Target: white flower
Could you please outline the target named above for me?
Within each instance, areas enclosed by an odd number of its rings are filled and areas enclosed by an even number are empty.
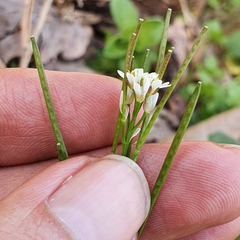
[[[123,99],[123,91],[122,89],[120,96],[119,105],[119,109],[122,114],[123,112],[122,113]]]
[[[133,89],[134,82],[136,82],[135,78],[131,73],[127,72],[126,74],[127,78],[127,83],[130,88]]]
[[[134,94],[132,90],[128,87],[127,88],[127,93],[126,100],[126,104],[129,105],[133,102],[134,98]]]
[[[129,106],[126,106],[125,117],[126,120],[127,118],[130,110]]]
[[[171,86],[172,85],[168,82],[163,83],[158,77],[158,75],[155,71],[150,73],[146,72],[141,68],[137,68],[132,71],[126,73],[127,84],[130,89],[128,89],[127,98],[126,102],[130,102],[128,103],[131,104],[133,100],[131,99],[133,98],[132,93],[128,90],[133,90],[135,97],[136,101],[142,103],[146,98],[146,96],[153,95],[157,93],[159,89],[164,88]],[[124,78],[124,74],[122,71],[118,70],[118,74],[123,78]]]
[[[126,105],[130,105],[133,101],[134,99],[134,94],[132,90],[128,87],[127,88],[126,103]],[[122,90],[120,95],[119,108],[122,114],[123,97],[123,90]]]
[[[160,88],[166,88],[171,86],[172,85],[168,82],[166,82],[162,84]]]
[[[159,94],[158,92],[154,94],[147,97],[143,105],[143,108],[145,112],[149,113],[155,108],[158,98]]]
[[[133,88],[135,95],[135,97],[136,101],[141,103],[142,102],[145,100],[147,92],[148,92],[150,86],[150,82],[147,76],[147,74],[141,81],[140,83],[136,83],[135,81]]]
[[[158,77],[158,74],[154,72],[153,72],[149,74],[149,79],[151,83],[151,85],[148,92],[148,95],[152,95],[156,93],[159,89],[164,88],[171,86],[172,85],[168,83],[170,82],[163,83]]]
[[[148,91],[148,94],[151,95],[155,94],[157,91],[158,93],[158,91],[162,84],[162,80],[156,79],[158,80],[156,80],[152,82],[150,87]]]
[[[143,69],[141,68],[137,68],[132,71],[130,72],[132,73],[128,72],[126,73],[127,79],[128,84],[131,89],[135,88],[134,87],[134,83],[140,83],[143,78],[144,78],[145,74]]]
[[[145,74],[143,69],[141,68],[137,68],[131,71],[131,75],[134,77],[136,82],[139,82],[142,78],[144,74]]]
[[[144,76],[145,74],[143,69],[141,68],[137,68],[133,70],[134,71],[128,72],[126,73],[127,83],[130,88],[133,89],[134,82],[135,82],[139,83]],[[120,77],[124,78],[124,72],[123,72],[119,70],[117,70],[117,71],[120,76]]]
[[[124,78],[124,72],[120,71],[122,70],[117,70],[117,72],[120,76],[120,77]]]
[[[157,93],[159,89],[164,88],[171,86],[172,85],[168,82],[163,83],[162,80],[156,79],[158,80],[156,80],[152,82],[148,92],[149,95],[152,95],[156,93],[156,91]]]
[[[131,139],[130,140],[136,136],[137,136],[140,131],[140,128],[137,128],[131,137]]]
[[[125,119],[127,119],[129,112],[129,106],[132,102],[134,100],[134,96],[133,91],[129,88],[127,89],[126,104],[127,104],[125,114]],[[119,108],[120,111],[123,115],[123,90],[122,90],[120,95]]]
[[[158,78],[158,74],[155,72],[151,72],[153,73],[149,73],[148,76],[150,81],[152,82],[156,80],[160,80]]]

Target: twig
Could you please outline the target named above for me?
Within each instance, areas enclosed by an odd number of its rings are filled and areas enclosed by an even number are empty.
[[[20,67],[27,67],[28,64],[26,64],[26,57],[28,50],[30,46],[31,24],[32,26],[32,14],[34,2],[34,0],[24,0],[24,5],[22,14],[21,25],[21,50]]]
[[[187,26],[187,30],[188,38],[192,40],[191,41],[196,37],[197,33],[198,32],[200,27],[199,28],[198,19],[192,13],[189,8],[188,4],[186,0],[179,0],[179,1],[185,24]]]
[[[34,30],[32,35],[33,35],[36,41],[38,41],[39,36],[41,32],[45,22],[51,6],[53,1],[54,0],[46,0],[43,5],[41,10],[37,24]],[[20,67],[28,67],[32,54],[32,49],[30,43],[29,45],[29,40],[28,40],[27,47],[23,55],[22,56],[20,64]],[[28,39],[30,38],[30,33],[28,36]],[[26,0],[24,1],[28,1],[30,0]],[[33,1],[35,0],[31,0],[29,1]],[[31,19],[32,18],[28,19],[31,20]],[[31,23],[32,22],[28,23],[31,24]],[[32,16],[32,11],[31,14]]]
[[[0,69],[6,68],[6,66],[4,62],[0,59]]]

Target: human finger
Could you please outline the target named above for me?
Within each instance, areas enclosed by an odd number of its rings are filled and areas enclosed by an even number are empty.
[[[3,239],[68,239],[98,239],[113,240],[132,239],[145,218],[149,209],[150,199],[148,184],[141,169],[133,162],[129,159],[118,155],[109,155],[99,159],[86,156],[76,157],[67,161],[57,163],[49,167],[16,189],[0,201],[0,232]]]
[[[239,175],[240,167],[240,151],[235,148],[227,148],[212,143],[202,142],[192,142],[190,143],[182,143],[179,149],[168,176],[144,231],[141,239],[147,240],[150,239],[175,239],[179,238],[203,231],[208,228],[220,226],[232,221],[240,216],[240,195],[239,191],[240,183]],[[169,148],[169,144],[146,144],[142,149],[138,161],[145,174],[151,189],[156,179],[161,166]],[[94,157],[101,157],[110,153],[110,147],[89,152],[88,155]],[[234,235],[238,230],[235,225],[228,229]],[[10,173],[7,178],[11,180],[12,176]],[[4,187],[4,177],[1,181]],[[24,168],[22,172],[24,175]]]
[[[205,229],[222,225],[240,217],[240,180],[239,176],[240,172],[240,151],[238,146],[232,147],[220,146],[216,144],[204,142],[191,142],[187,143],[182,143],[179,149],[161,192],[149,219],[141,239],[177,239],[201,231]],[[146,145],[142,150],[142,154],[138,162],[143,169],[148,180],[151,188],[152,188],[162,164],[162,160],[165,156],[167,151],[167,145]],[[234,224],[235,232],[239,230]]]
[[[178,240],[200,240],[204,239],[219,240],[231,240],[235,239],[239,236],[240,232],[240,217],[237,218],[232,221],[231,221],[222,225],[217,226],[205,229],[201,231],[190,235],[186,237],[181,238]]]
[[[117,117],[118,107],[118,102],[120,91],[120,81],[112,78],[99,75],[80,73],[67,73],[46,71],[46,74],[52,98],[56,113],[66,146],[69,154],[74,154],[91,150],[102,147],[109,146],[112,142]],[[1,155],[0,162],[0,166],[11,165],[15,165],[53,158],[57,156],[55,140],[45,105],[41,88],[36,69],[4,69],[0,71],[0,151]]]

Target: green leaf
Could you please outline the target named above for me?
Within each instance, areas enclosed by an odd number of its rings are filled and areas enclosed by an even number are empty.
[[[205,58],[204,63],[205,67],[210,70],[215,69],[218,67],[218,63],[217,60],[215,56],[207,56],[209,57]]]
[[[122,58],[125,56],[126,52],[126,50],[128,43],[118,35],[116,36],[112,36],[108,38],[105,44],[104,50],[103,55],[104,53],[104,57],[111,59],[117,59]]]
[[[226,36],[225,36],[221,26],[220,21],[216,20],[211,20],[207,22],[206,23],[206,24],[209,28],[208,36],[210,40],[214,42],[215,43],[220,44],[218,45],[222,46],[226,40]]]
[[[233,79],[224,86],[224,87],[226,91],[226,95],[223,96],[226,96],[226,103],[227,103],[229,107],[233,107],[238,106],[240,102],[240,98],[239,94],[240,90],[240,83]]]
[[[103,55],[102,50],[98,50],[95,57],[87,60],[86,63],[88,66],[95,70],[95,71],[104,73],[111,76],[116,77],[118,76],[116,70],[116,69],[120,69],[118,66],[118,60],[108,59],[110,58],[105,58]]]
[[[131,34],[134,30],[136,25],[138,24],[138,20],[139,16],[136,8],[133,3],[129,0],[111,0],[110,3],[110,11],[112,15],[114,21],[117,26],[119,31],[127,35]]]
[[[218,61],[216,57],[214,56],[209,56],[204,60],[204,64],[203,69],[205,68],[206,72],[208,73],[210,78],[213,78],[214,77],[218,79],[222,78],[224,76],[224,72],[218,65]]]
[[[216,143],[220,143],[233,144],[237,144],[238,146],[239,142],[238,142],[234,139],[227,135],[221,132],[215,132],[213,133],[208,136],[208,140]]]
[[[233,58],[238,58],[239,60],[240,56],[240,49],[239,45],[240,41],[240,31],[237,31],[233,33],[229,36],[227,41],[224,46],[225,46],[227,53]]]
[[[159,44],[162,35],[163,27],[163,20],[160,18],[148,18],[143,22],[140,34],[139,33],[139,38],[136,46],[136,50],[139,51],[145,51],[145,49],[155,45]]]
[[[220,5],[219,1],[217,0],[208,0],[207,2],[209,6],[215,9],[219,7]]]

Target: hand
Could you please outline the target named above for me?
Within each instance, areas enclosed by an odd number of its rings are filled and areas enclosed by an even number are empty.
[[[129,169],[128,165],[105,156],[109,154],[114,132],[120,91],[120,81],[105,76],[77,73],[46,72],[56,112],[70,158],[68,161],[57,162],[57,157],[54,138],[42,94],[36,70],[28,69],[5,69],[0,71],[0,177],[1,181],[0,202],[0,239],[81,239],[81,233],[87,240],[100,239],[132,239],[146,216],[146,204],[149,199],[143,187],[144,179],[140,179],[135,170],[137,166]],[[163,188],[141,238],[145,240],[170,239],[214,239],[233,240],[240,232],[240,150],[232,146],[221,146],[211,143],[199,142],[182,143]],[[138,162],[143,170],[151,188],[152,188],[170,144],[148,144],[142,148]]]

